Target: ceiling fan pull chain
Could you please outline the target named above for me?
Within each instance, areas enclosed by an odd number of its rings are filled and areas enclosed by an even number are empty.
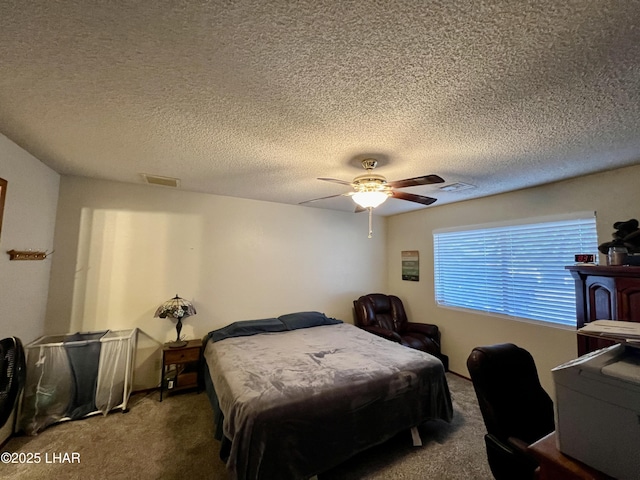
[[[368,238],[372,238],[372,212],[373,208],[372,207],[368,207],[369,217],[369,231]]]

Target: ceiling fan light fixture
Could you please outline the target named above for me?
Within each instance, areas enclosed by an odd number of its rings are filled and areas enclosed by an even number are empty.
[[[412,202],[424,205],[430,205],[435,202],[436,198],[429,197],[406,192],[399,190],[408,187],[444,183],[444,179],[435,174],[425,175],[396,181],[388,182],[385,177],[372,171],[378,163],[375,159],[368,158],[361,161],[366,173],[358,176],[351,182],[333,178],[321,177],[317,179],[352,187],[352,191],[341,194],[333,195],[300,202],[302,204],[342,196],[350,196],[358,206],[355,211],[369,210],[370,222],[370,235],[371,233],[371,217],[372,209],[377,207],[384,203],[388,197]]]
[[[389,196],[389,192],[381,191],[361,191],[356,193],[352,195],[352,199],[353,199],[355,203],[364,208],[375,208],[384,203]]]

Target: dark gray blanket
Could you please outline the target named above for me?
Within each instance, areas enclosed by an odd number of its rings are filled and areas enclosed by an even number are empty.
[[[375,336],[348,324],[335,324],[282,332],[230,338],[206,345],[205,357],[224,418],[224,435],[231,440],[231,450],[227,465],[232,477],[240,479],[303,479],[326,470],[363,450],[388,439],[397,433],[432,419],[452,420],[452,406],[443,366],[437,358]]]

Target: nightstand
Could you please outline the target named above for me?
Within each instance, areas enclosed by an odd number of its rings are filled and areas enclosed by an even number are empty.
[[[181,391],[186,389],[199,388],[199,365],[202,346],[202,342],[199,338],[195,340],[189,340],[184,347],[171,348],[165,345],[162,350],[162,363],[160,393],[160,401],[162,401],[164,391],[171,392]]]

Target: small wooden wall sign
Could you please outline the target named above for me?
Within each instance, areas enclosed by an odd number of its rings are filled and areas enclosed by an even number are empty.
[[[10,256],[10,260],[44,260],[47,256],[47,252],[33,251],[23,251],[11,250],[7,252]]]

